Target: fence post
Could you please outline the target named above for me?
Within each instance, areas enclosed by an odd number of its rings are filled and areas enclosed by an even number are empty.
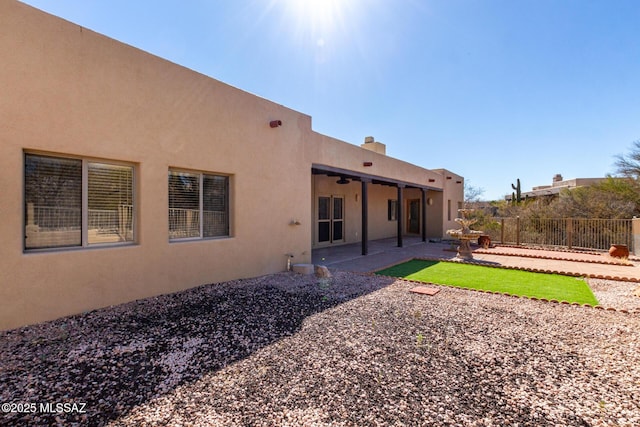
[[[632,222],[632,234],[633,252],[636,256],[640,255],[640,218],[633,217]]]
[[[500,240],[501,244],[504,244],[504,218],[501,218],[501,236]]]
[[[573,221],[571,218],[567,218],[566,228],[567,230],[567,245],[568,249],[572,249],[572,244],[573,238],[572,240],[573,234]]]
[[[519,246],[520,244],[520,217],[518,216],[516,216],[516,245]]]

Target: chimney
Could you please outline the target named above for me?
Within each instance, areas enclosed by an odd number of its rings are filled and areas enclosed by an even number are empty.
[[[373,151],[380,154],[386,155],[386,145],[382,143],[378,142],[376,142],[373,136],[367,136],[366,138],[365,136],[364,144],[361,144],[361,147],[368,150]]]
[[[563,178],[561,174],[558,174],[554,175],[553,179],[553,183],[560,182],[564,179]]]

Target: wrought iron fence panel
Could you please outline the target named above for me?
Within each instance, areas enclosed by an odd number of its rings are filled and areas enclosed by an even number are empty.
[[[505,217],[498,220],[500,227],[492,227],[487,233],[494,242],[500,242],[504,244],[521,244],[602,250],[606,250],[613,244],[626,244],[632,252],[633,250],[632,219],[593,219],[571,218],[529,218]]]

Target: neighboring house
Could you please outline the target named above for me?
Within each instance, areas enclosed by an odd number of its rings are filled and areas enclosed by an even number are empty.
[[[359,242],[366,254],[368,240],[413,234],[423,237],[445,237],[445,230],[458,226],[454,221],[463,199],[463,177],[443,169],[429,170],[385,155],[383,145],[368,137],[362,148],[312,131],[310,117],[12,0],[0,1],[0,186],[0,236],[0,329],[7,329],[205,284],[284,271],[289,256],[293,263],[310,263],[313,248]]]
[[[558,196],[560,192],[564,190],[593,185],[602,182],[608,178],[573,178],[575,179],[564,180],[561,174],[556,174],[553,178],[551,185],[544,185],[533,187],[531,191],[522,193],[521,196],[524,199],[533,199],[537,198],[552,199]],[[505,196],[505,200],[510,202],[513,196],[512,194]]]

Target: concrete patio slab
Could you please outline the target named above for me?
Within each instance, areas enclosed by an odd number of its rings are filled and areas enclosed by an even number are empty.
[[[604,251],[601,255],[595,252],[590,253],[501,246],[489,249],[474,248],[474,262],[503,267],[598,278],[640,282],[640,262],[633,257],[627,265],[618,263],[610,258]],[[368,255],[362,256],[360,243],[316,249],[312,253],[314,264],[322,264],[332,269],[357,272],[373,272],[413,258],[439,259],[450,260],[456,258],[455,246],[445,243],[422,242],[420,238],[404,238],[404,247],[397,247],[395,238],[372,241],[369,245],[370,250]]]

